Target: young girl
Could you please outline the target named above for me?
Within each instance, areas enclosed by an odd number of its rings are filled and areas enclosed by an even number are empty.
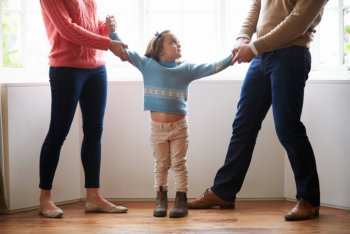
[[[172,218],[187,216],[188,212],[187,204],[188,178],[188,173],[186,163],[186,155],[189,138],[187,118],[187,101],[189,84],[194,80],[217,73],[228,67],[232,59],[231,55],[217,63],[197,65],[184,62],[180,63],[178,60],[181,56],[181,46],[174,34],[167,30],[156,34],[148,44],[145,56],[141,56],[137,53],[132,51],[126,50],[128,56],[132,65],[139,69],[143,75],[144,85],[144,110],[149,110],[151,119],[151,134],[150,138],[155,164],[154,176],[155,178],[155,183],[154,187],[157,192],[156,204],[153,215],[157,217],[164,217],[167,213],[167,180],[169,168],[174,172],[176,195],[174,207],[170,212],[169,216]],[[109,35],[111,39],[121,41],[116,32],[113,32]]]

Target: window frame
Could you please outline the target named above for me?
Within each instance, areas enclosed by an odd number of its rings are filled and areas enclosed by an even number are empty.
[[[343,0],[338,0],[338,12],[339,21],[338,19],[339,27],[339,59],[339,64],[344,64],[344,59],[345,61],[344,54],[344,36],[343,38],[344,30],[344,13],[343,4]]]

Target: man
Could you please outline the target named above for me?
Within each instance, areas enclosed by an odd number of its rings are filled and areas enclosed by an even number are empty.
[[[235,119],[233,123],[233,130],[224,165],[218,171],[214,180],[214,185],[198,198],[188,202],[189,208],[209,208],[215,206],[222,208],[234,208],[235,196],[240,190],[250,163],[257,136],[267,112],[272,104],[274,121],[277,134],[280,141],[287,153],[294,173],[297,190],[297,205],[285,216],[285,220],[301,220],[308,219],[318,216],[319,212],[320,198],[319,183],[314,154],[304,126],[300,120],[303,104],[304,88],[311,65],[311,59],[309,49],[309,45],[312,40],[315,26],[320,22],[324,7],[328,0],[253,0],[246,19],[237,38],[236,45],[232,52],[234,57],[232,63],[251,62],[242,87],[241,94]],[[251,41],[252,35],[257,32],[257,40]]]

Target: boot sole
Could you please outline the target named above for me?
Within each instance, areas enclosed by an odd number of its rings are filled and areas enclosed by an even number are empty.
[[[153,213],[153,216],[156,217],[166,217],[167,216],[167,212],[163,213]]]
[[[171,214],[170,212],[169,217],[172,218],[178,218],[185,217],[189,214],[188,213],[181,215],[175,214]]]
[[[235,205],[233,204],[229,205],[224,205],[214,206],[198,207],[188,207],[188,209],[213,209],[217,208],[222,209],[235,209]]]

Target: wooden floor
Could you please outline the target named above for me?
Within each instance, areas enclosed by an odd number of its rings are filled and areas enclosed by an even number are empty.
[[[318,218],[312,220],[293,222],[288,222],[284,220],[284,215],[294,206],[294,202],[282,201],[236,201],[236,209],[232,210],[222,210],[218,209],[202,210],[189,210],[189,214],[187,217],[174,219],[169,217],[157,218],[152,216],[154,202],[126,201],[128,202],[113,202],[127,206],[129,209],[128,213],[124,214],[85,213],[83,209],[84,202],[77,202],[58,206],[64,210],[64,217],[59,219],[49,219],[39,216],[38,211],[34,210],[10,214],[0,214],[0,234],[7,233],[11,234],[24,233],[31,233],[35,234],[46,233],[71,233],[75,234],[82,233],[325,233],[329,234],[344,233],[350,233],[350,210],[345,210],[321,207],[320,214]],[[171,209],[174,203],[169,202]]]

